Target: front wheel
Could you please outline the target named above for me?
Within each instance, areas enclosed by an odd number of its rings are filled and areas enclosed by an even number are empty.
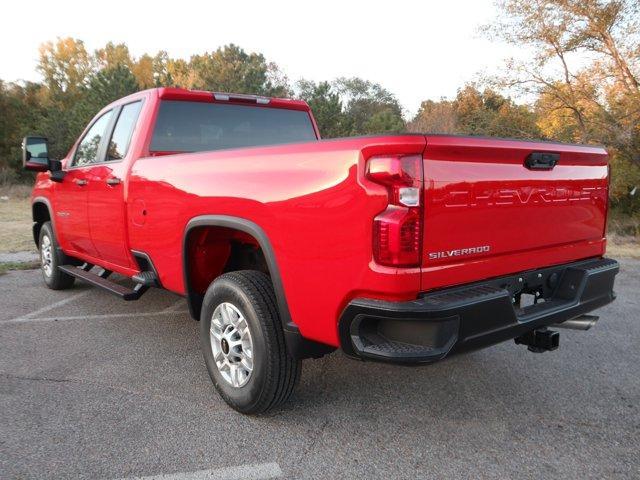
[[[39,238],[39,247],[41,263],[41,270],[45,283],[50,289],[57,290],[67,289],[73,286],[75,278],[59,270],[58,266],[64,264],[65,255],[57,248],[57,242],[51,226],[50,222],[45,222],[40,229]]]
[[[262,272],[246,270],[227,273],[217,278],[209,287],[204,297],[200,325],[201,346],[208,371],[217,391],[228,404],[237,411],[248,414],[265,412],[281,404],[289,398],[299,378],[301,369],[300,361],[290,356],[286,348],[282,326],[276,305],[275,294],[269,277]]]

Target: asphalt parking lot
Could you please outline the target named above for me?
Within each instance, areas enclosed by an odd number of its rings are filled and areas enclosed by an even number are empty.
[[[601,321],[590,332],[561,331],[561,348],[552,353],[532,354],[510,342],[484,350],[454,357],[427,367],[402,367],[349,360],[339,352],[304,364],[302,380],[289,405],[267,416],[248,417],[232,412],[214,392],[198,347],[197,323],[188,317],[185,301],[167,292],[151,290],[138,302],[125,303],[107,293],[78,283],[74,289],[59,293],[44,288],[38,271],[9,272],[0,279],[0,478],[73,478],[112,479],[138,477],[234,479],[238,478],[639,478],[640,470],[640,260],[624,260],[617,284],[618,301],[600,310]]]

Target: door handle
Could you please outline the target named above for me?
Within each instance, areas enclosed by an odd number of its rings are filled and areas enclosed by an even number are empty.
[[[113,186],[117,185],[121,183],[121,179],[117,177],[111,177],[107,179],[106,182],[108,185]]]
[[[74,178],[74,183],[79,186],[84,186],[88,183],[86,179],[82,179],[76,178],[75,180]]]

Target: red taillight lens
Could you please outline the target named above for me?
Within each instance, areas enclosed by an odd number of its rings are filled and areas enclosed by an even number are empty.
[[[390,157],[372,157],[367,164],[367,178],[376,183],[386,186],[388,190],[389,204],[387,208],[374,218],[373,247],[374,257],[377,263],[388,266],[403,267],[419,266],[421,261],[422,219],[422,184],[423,180],[421,156],[392,156]]]

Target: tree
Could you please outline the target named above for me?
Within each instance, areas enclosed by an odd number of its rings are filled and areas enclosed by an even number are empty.
[[[334,81],[332,86],[339,95],[344,106],[345,121],[348,126],[345,130],[351,135],[374,134],[396,132],[403,130],[405,125],[402,115],[402,110],[395,96],[378,84],[355,77],[351,78],[340,78]]]
[[[471,135],[497,136],[519,138],[541,138],[541,133],[536,123],[536,115],[526,106],[517,104],[510,99],[501,95],[490,89],[485,89],[482,93],[475,85],[469,84],[458,91],[454,101],[442,100],[440,102],[428,101],[423,102],[420,110],[410,124],[409,129],[413,131],[436,133],[453,133]]]
[[[156,87],[156,81],[154,67],[154,58],[147,54],[144,54],[136,61],[130,67],[132,73],[135,78],[140,89],[146,89]]]
[[[534,51],[534,61],[520,62],[510,60],[507,66],[508,74],[501,78],[501,84],[508,87],[519,87],[520,91],[544,99],[539,107],[564,118],[571,117],[573,139],[582,142],[603,142],[616,147],[621,156],[640,163],[638,131],[636,127],[640,121],[640,48],[639,3],[634,0],[502,0],[497,3],[504,14],[488,31],[513,44],[530,48]],[[593,59],[584,66],[584,59]]]
[[[422,102],[419,110],[415,117],[408,125],[408,130],[412,132],[449,134],[456,133],[457,129],[457,118],[453,102],[442,98],[440,101],[427,100]]]
[[[316,83],[312,81],[305,80],[301,80],[297,83],[298,93],[299,97],[308,103],[312,111],[321,134],[325,138],[332,138],[344,136],[349,134],[341,100],[339,94],[333,90],[329,82],[324,82]]]
[[[95,55],[97,67],[99,69],[105,69],[114,68],[123,65],[130,68],[134,63],[128,48],[125,44],[114,44],[113,42],[109,42],[101,49],[96,50]]]
[[[40,123],[45,110],[42,106],[44,86],[29,81],[23,85],[12,83],[8,84],[0,80],[0,182],[14,181],[25,175],[21,167],[21,142],[23,137],[30,134],[40,134],[45,133],[41,130]]]
[[[78,95],[85,85],[93,69],[93,59],[86,50],[83,41],[71,38],[59,38],[55,43],[47,42],[40,47],[39,63],[37,69],[42,74],[45,84],[51,92],[51,96],[71,99]],[[69,100],[70,104],[74,100]]]
[[[622,196],[637,190],[640,170],[640,4],[637,0],[499,0],[498,5],[501,10],[500,20],[488,28],[488,32],[515,45],[533,50],[535,58],[524,61],[509,60],[506,74],[496,82],[499,86],[514,87],[522,93],[536,96],[536,111],[540,118],[538,123],[544,135],[563,140],[606,144],[611,155],[613,204],[620,201]],[[635,195],[630,210],[640,211],[640,195]]]
[[[189,80],[189,87],[198,89],[239,93],[256,94],[272,96],[284,96],[288,91],[288,86],[278,81],[274,81],[278,76],[279,71],[275,65],[267,63],[263,55],[255,53],[247,53],[241,48],[233,44],[229,44],[210,53],[192,56],[188,66],[193,73]]]
[[[87,92],[85,96],[85,101],[93,107],[94,114],[99,110],[108,104],[120,98],[139,91],[139,85],[135,77],[129,68],[123,64],[101,70],[92,76],[90,79]]]
[[[525,106],[515,104],[511,99],[502,96],[491,89],[485,89],[482,93],[474,85],[468,85],[459,91],[453,105],[457,119],[457,132],[465,134],[522,138],[541,138],[541,133],[536,124],[535,115]]]
[[[172,61],[169,57],[167,51],[159,51],[152,59],[152,67],[154,83],[154,86],[174,86],[174,80],[169,69],[169,67]]]

